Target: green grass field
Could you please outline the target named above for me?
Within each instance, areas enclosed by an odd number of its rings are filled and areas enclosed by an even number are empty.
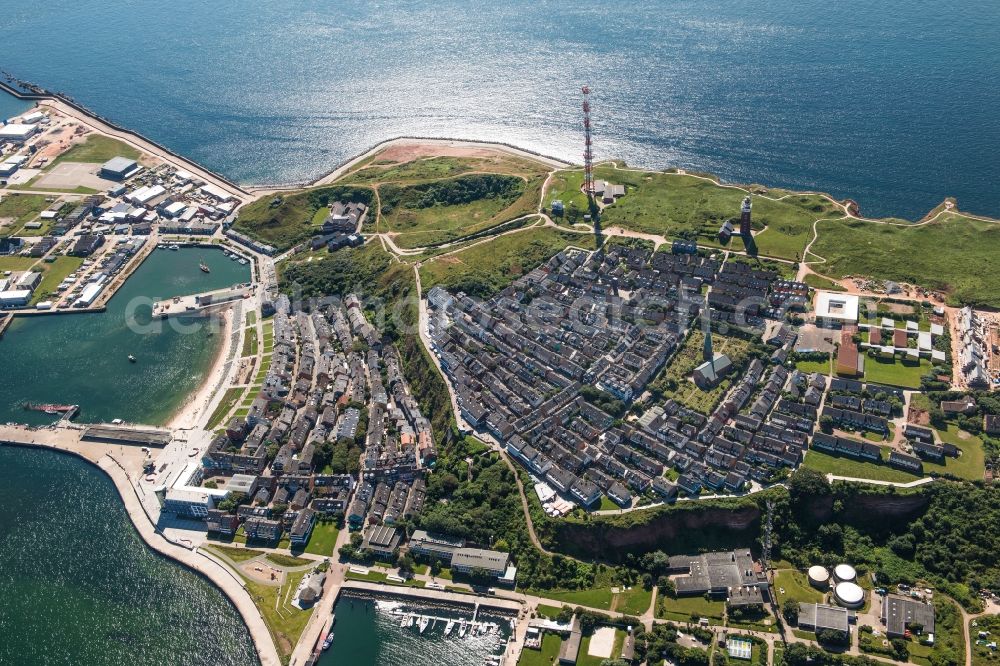
[[[213,412],[206,427],[210,431],[220,424],[231,409],[237,404],[245,389],[237,387],[227,389],[215,410]]]
[[[51,162],[50,167],[62,162],[104,163],[114,157],[120,156],[135,160],[139,159],[140,151],[114,138],[92,134],[82,142],[75,145]]]
[[[798,370],[807,373],[813,373],[817,372],[826,375],[831,375],[833,371],[832,358],[825,361],[814,361],[802,360],[796,361],[795,366]]]
[[[464,157],[444,156],[420,158],[400,163],[381,160],[379,155],[374,156],[354,171],[341,178],[339,182],[364,184],[381,183],[411,183],[450,178],[469,173],[491,173],[533,175],[545,175],[546,166],[532,160],[505,153],[499,152],[491,155],[479,157]]]
[[[40,283],[34,292],[31,302],[33,304],[37,303],[56,293],[55,291],[59,284],[69,275],[79,269],[83,261],[81,257],[59,256],[50,264],[42,263],[38,265],[46,268]]]
[[[348,200],[370,203],[373,195],[370,188],[359,187],[324,186],[280,195],[266,195],[248,204],[241,209],[234,228],[283,250],[290,248],[310,238],[316,230],[313,221],[331,201]]]
[[[935,222],[921,226],[897,226],[861,221],[822,222],[819,226],[819,237],[810,252],[828,261],[817,268],[832,276],[862,275],[910,283],[947,292],[949,302],[1000,307],[1000,276],[994,269],[994,259],[1000,252],[1000,224],[971,219],[955,213],[947,213]]]
[[[865,381],[911,389],[920,387],[920,377],[931,371],[931,363],[925,358],[916,363],[899,359],[883,359],[878,357],[866,356],[864,364],[865,370],[864,377]]]
[[[246,588],[260,611],[274,641],[283,664],[287,662],[312,613],[312,609],[303,611],[291,605],[295,591],[307,571],[288,575],[283,585],[279,587],[265,585],[244,577]]]
[[[916,480],[922,477],[889,467],[887,464],[878,464],[871,462],[860,461],[844,457],[833,456],[824,452],[810,449],[805,455],[804,466],[824,473],[847,477],[906,483]]]
[[[1000,666],[1000,652],[993,650],[986,646],[986,643],[997,640],[1000,635],[1000,615],[987,615],[975,619],[976,626],[970,626],[970,636],[973,642],[972,651],[973,666]],[[985,639],[978,639],[978,634],[981,630],[991,634]]]
[[[256,328],[247,328],[244,333],[243,348],[242,346],[241,357],[252,356],[257,355],[258,345],[258,341]]]
[[[10,226],[0,227],[0,235],[11,235],[25,223],[33,220],[43,211],[47,208],[46,196],[39,194],[21,194],[7,193],[0,198],[0,218],[14,218]]]
[[[711,621],[721,621],[725,608],[725,601],[707,600],[700,596],[672,598],[668,596],[662,596],[657,599],[656,618],[687,622],[694,615],[707,618]]]
[[[313,563],[313,560],[293,556],[280,553],[267,553],[266,559],[273,563],[283,567],[293,568],[307,565]]]
[[[326,556],[332,556],[333,552],[333,548],[337,539],[339,531],[334,521],[318,521],[313,529],[310,539],[306,545],[304,552],[317,555]]]
[[[844,287],[837,283],[825,277],[812,273],[804,275],[803,281],[808,285],[816,289],[831,291],[847,291]],[[818,269],[822,270],[822,266],[817,266]]]
[[[722,186],[713,181],[694,176],[651,172],[617,170],[609,166],[598,166],[595,170],[595,178],[626,186],[626,195],[615,203],[606,207],[601,215],[604,228],[617,226],[638,231],[673,237],[681,233],[696,233],[700,243],[716,245],[718,228],[725,220],[739,217],[741,200],[748,194],[745,190]],[[759,195],[753,198],[754,229],[762,230],[755,238],[760,255],[794,260],[802,253],[812,234],[811,225],[818,218],[842,215],[835,205],[817,195],[791,195],[779,202]],[[570,203],[582,215],[586,210],[586,200],[579,192],[583,172],[576,170],[558,172],[552,179],[544,197],[544,204],[548,207],[553,199],[562,199],[569,211]],[[734,238],[733,249],[743,250],[742,242]]]
[[[562,642],[561,636],[551,633],[545,633],[542,638],[541,650],[529,649],[523,649],[518,661],[518,666],[552,666],[558,657]]]
[[[981,439],[961,430],[955,424],[949,424],[947,430],[937,430],[939,438],[944,442],[952,444],[959,448],[963,453],[957,458],[946,457],[943,465],[924,460],[924,468],[927,473],[934,472],[953,475],[959,478],[970,480],[983,480],[985,471],[985,450]]]
[[[594,246],[594,236],[587,234],[578,234],[549,228],[533,228],[497,237],[487,242],[476,244],[455,253],[436,257],[423,263],[419,269],[423,292],[438,284],[451,290],[464,290],[476,296],[488,296],[502,289],[520,276],[536,267],[561,250],[570,245],[592,250]]]
[[[552,590],[539,590],[535,591],[539,596],[573,606],[577,605],[606,610],[610,609],[613,597],[610,587],[602,587],[589,589],[560,591]]]
[[[824,596],[821,592],[808,584],[807,576],[801,571],[787,569],[778,571],[774,575],[774,587],[777,605],[779,609],[785,601],[789,599],[804,603],[823,602]],[[780,592],[783,588],[784,593]]]
[[[15,256],[2,256],[0,259],[0,272],[5,271],[24,271],[30,268],[40,260],[35,258]]]
[[[223,555],[235,563],[240,563],[264,555],[264,551],[246,548],[237,548],[214,543],[203,547]]]
[[[652,590],[646,590],[640,585],[636,585],[631,588],[616,595],[614,606],[615,611],[623,614],[637,616],[642,615],[649,608],[652,596]]]

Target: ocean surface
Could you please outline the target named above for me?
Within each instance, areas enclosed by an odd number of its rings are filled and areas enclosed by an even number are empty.
[[[15,319],[0,341],[0,356],[4,369],[0,390],[0,422],[50,423],[55,417],[23,408],[23,402],[79,404],[81,422],[98,422],[121,418],[132,423],[164,424],[190,394],[202,384],[222,341],[218,323],[204,318],[181,327],[176,320],[151,320],[151,300],[202,292],[250,281],[249,267],[230,260],[218,249],[182,248],[176,251],[155,249],[112,298],[103,313],[25,317]],[[212,271],[206,275],[197,267],[202,258]],[[137,358],[136,364],[128,361],[129,353]]]
[[[0,600],[0,664],[36,665],[73,664],[100,666],[158,666],[164,664],[191,666],[248,666],[259,663],[247,630],[234,607],[210,582],[148,550],[135,532],[111,481],[87,462],[56,452],[0,446]]]
[[[445,609],[433,609],[390,601],[371,601],[342,596],[335,607],[336,622],[333,629],[334,639],[329,650],[320,659],[319,666],[357,665],[362,666],[465,666],[486,664],[489,657],[502,655],[510,632],[509,621],[480,614],[479,620],[496,624],[501,632],[474,636],[469,634],[459,638],[457,623],[450,635],[445,636],[446,622],[441,618],[421,634],[416,626],[400,627],[402,616],[392,613],[394,609],[442,618],[471,619],[471,612]]]
[[[21,78],[70,95],[97,111],[243,183],[279,183],[313,179],[380,140],[402,135],[427,135],[504,141],[575,161],[582,159],[580,85],[592,85],[596,154],[650,167],[678,166],[716,173],[728,180],[825,191],[858,200],[864,214],[920,217],[946,196],[956,196],[964,210],[1000,216],[1000,38],[1000,1],[871,0],[806,1],[697,0],[597,2],[542,0],[302,1],[125,3],[90,0],[52,0],[44,3],[4,3],[4,69]]]

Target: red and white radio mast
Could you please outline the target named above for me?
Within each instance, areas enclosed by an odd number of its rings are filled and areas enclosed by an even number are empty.
[[[583,191],[589,196],[593,196],[595,189],[593,175],[592,131],[590,115],[590,104],[589,99],[590,91],[589,86],[582,86],[583,102],[583,110],[584,116],[583,120],[585,135],[584,168],[584,176]]]

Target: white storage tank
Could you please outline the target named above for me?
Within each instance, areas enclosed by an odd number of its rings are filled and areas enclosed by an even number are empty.
[[[829,587],[829,583],[830,575],[826,568],[821,566],[816,565],[809,568],[808,573],[808,580],[810,585],[818,589],[827,590]]]
[[[834,569],[834,579],[838,582],[853,582],[856,580],[857,576],[856,570],[851,566],[847,564],[839,564]]]
[[[851,609],[856,609],[862,607],[864,603],[864,590],[854,582],[842,582],[836,585],[834,592],[835,600],[840,606]]]

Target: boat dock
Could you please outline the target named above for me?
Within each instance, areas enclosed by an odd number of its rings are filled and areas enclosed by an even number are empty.
[[[344,582],[341,590],[346,593],[360,592],[362,596],[408,600],[419,599],[426,603],[458,606],[474,611],[480,607],[507,615],[519,613],[522,607],[521,602],[495,597],[481,598],[474,595],[412,587],[392,586],[364,581],[349,580]]]
[[[177,297],[163,301],[158,301],[153,304],[153,318],[163,318],[180,316],[197,316],[204,315],[217,308],[233,302],[249,298],[253,295],[253,287],[245,285],[238,286],[181,297]]]

